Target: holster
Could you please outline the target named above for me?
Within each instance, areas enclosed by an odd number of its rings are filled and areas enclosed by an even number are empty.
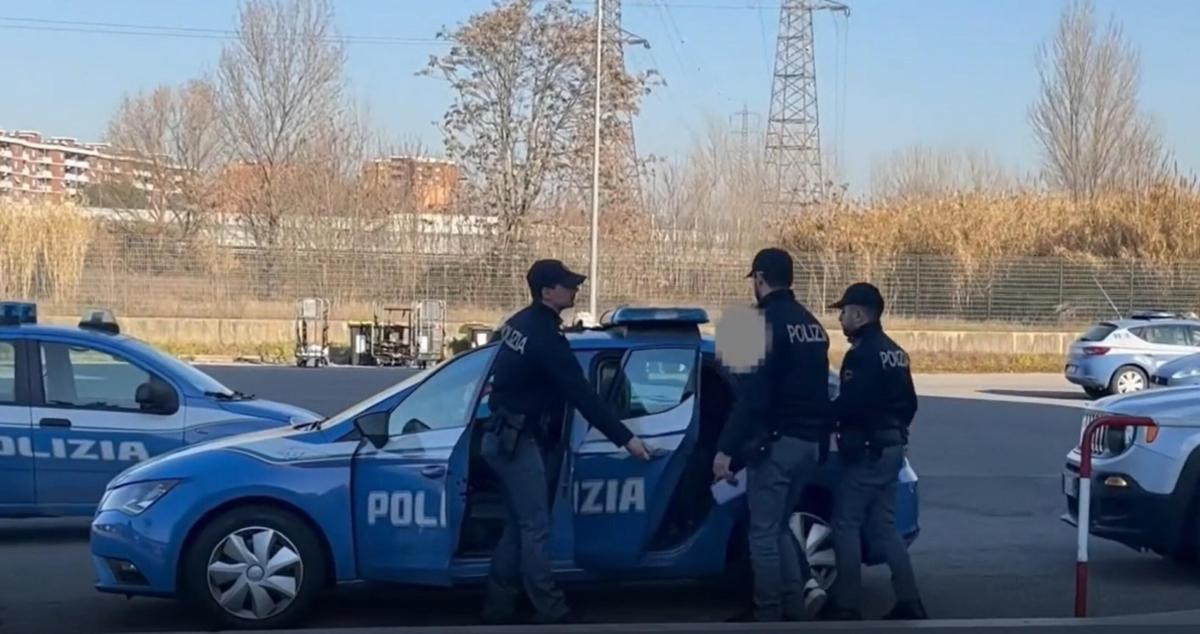
[[[514,455],[519,439],[526,430],[526,417],[522,414],[517,414],[503,410],[496,413],[491,419],[488,431],[497,436],[497,445],[502,455],[510,457]]]

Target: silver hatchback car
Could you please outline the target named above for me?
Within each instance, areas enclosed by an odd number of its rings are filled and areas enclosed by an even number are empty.
[[[1146,389],[1150,382],[1149,378],[1164,364],[1184,356],[1200,353],[1200,319],[1162,318],[1156,315],[1152,317],[1134,318],[1100,322],[1084,333],[1070,348],[1064,372],[1067,380],[1082,387],[1089,396],[1096,398],[1112,394],[1124,394]]]

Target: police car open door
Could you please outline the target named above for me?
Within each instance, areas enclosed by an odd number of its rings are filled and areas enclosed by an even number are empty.
[[[655,458],[647,463],[634,458],[576,416],[573,433],[576,440],[572,471],[574,483],[574,537],[576,565],[586,569],[617,569],[635,567],[650,548],[652,538],[663,520],[697,434],[699,353],[697,345],[633,347],[619,357],[598,360],[594,370],[600,395],[615,406],[626,425],[656,452]]]
[[[470,434],[466,433],[477,408],[484,383],[497,349],[492,346],[461,354],[438,368],[395,405],[383,412],[388,416],[388,440],[380,449],[364,442],[354,458],[352,490],[353,494],[355,546],[360,575],[364,579],[440,585],[450,584],[450,567],[463,518],[468,473]]]

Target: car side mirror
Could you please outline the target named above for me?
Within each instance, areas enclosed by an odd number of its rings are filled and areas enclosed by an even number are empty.
[[[368,440],[376,449],[382,448],[388,441],[388,435],[389,413],[385,412],[376,412],[357,417],[354,421],[354,426],[364,438]]]
[[[173,388],[161,380],[153,379],[138,386],[135,395],[135,400],[143,411],[165,414],[171,414],[178,410],[178,398]]]

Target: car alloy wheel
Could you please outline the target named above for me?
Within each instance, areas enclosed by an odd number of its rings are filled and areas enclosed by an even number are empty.
[[[1140,391],[1145,389],[1145,380],[1142,374],[1135,370],[1124,370],[1118,377],[1116,383],[1117,393],[1122,394]]]
[[[812,574],[822,589],[828,592],[836,579],[836,560],[832,527],[823,519],[811,513],[800,512],[792,514],[788,525],[804,549]]]
[[[304,568],[298,549],[283,533],[267,527],[256,526],[239,529],[221,539],[210,555],[207,567],[208,588],[216,602],[229,614],[245,620],[262,620],[286,610],[294,600],[303,580]]]

